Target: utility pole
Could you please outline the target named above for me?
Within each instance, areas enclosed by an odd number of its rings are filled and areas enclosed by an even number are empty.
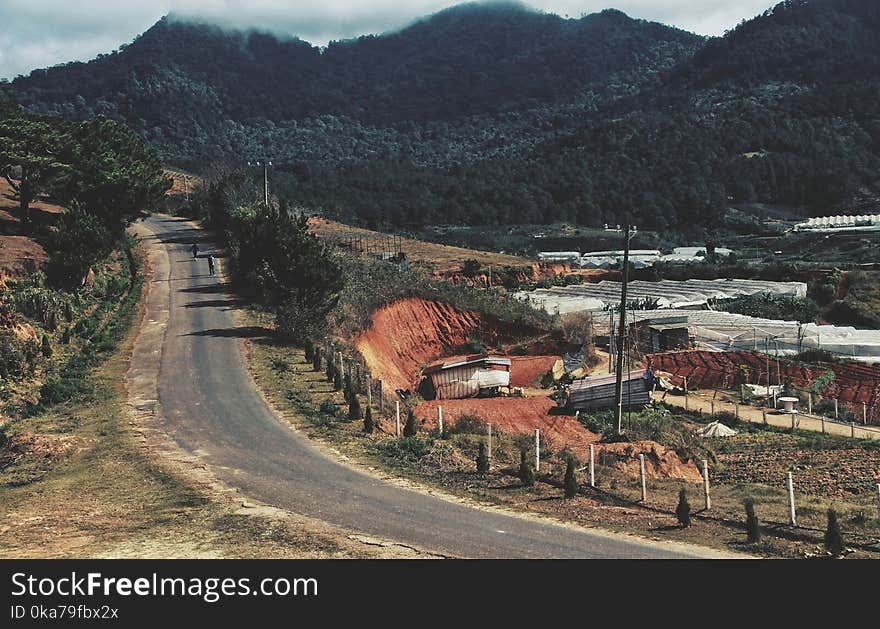
[[[248,162],[248,166],[254,165],[261,166],[262,164],[264,171],[264,202],[267,207],[269,204],[269,196],[268,173],[268,167],[272,165],[271,161],[265,159],[254,163]]]
[[[617,408],[617,435],[622,434],[623,403],[623,389],[624,347],[626,324],[627,291],[630,233],[630,226],[628,221],[626,225],[621,294],[620,315],[617,349],[615,397]]]

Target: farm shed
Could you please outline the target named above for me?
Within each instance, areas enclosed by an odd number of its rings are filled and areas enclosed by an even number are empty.
[[[615,404],[615,392],[616,376],[612,374],[582,379],[574,382],[570,386],[568,397],[569,406],[575,411],[586,411],[613,408]],[[630,372],[625,371],[623,375],[623,403],[624,407],[643,406],[650,402],[654,381],[653,373],[649,370],[641,369]]]
[[[655,353],[663,351],[686,349],[690,347],[688,320],[687,316],[642,320],[631,324],[635,332],[639,347],[646,353]]]
[[[435,399],[461,399],[478,396],[483,391],[496,391],[500,388],[510,386],[511,359],[482,354],[450,359],[428,366],[423,373],[430,381]]]

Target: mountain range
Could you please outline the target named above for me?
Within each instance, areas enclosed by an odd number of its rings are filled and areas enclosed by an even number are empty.
[[[37,71],[0,86],[0,93],[37,112],[79,118],[101,114],[125,123],[158,149],[167,162],[203,172],[218,162],[273,158],[275,189],[302,206],[376,227],[437,223],[487,224],[571,221],[594,226],[628,217],[656,230],[704,231],[725,227],[729,208],[765,204],[805,213],[827,213],[875,206],[880,190],[880,7],[874,0],[787,0],[718,38],[706,38],[610,10],[571,20],[515,4],[468,4],[450,8],[393,33],[337,42],[320,49],[300,40],[251,31],[235,31],[167,16],[126,47],[87,63],[72,63]]]

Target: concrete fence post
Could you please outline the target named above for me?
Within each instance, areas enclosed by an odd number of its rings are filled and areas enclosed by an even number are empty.
[[[443,413],[442,406],[438,406],[438,428],[440,436],[442,437],[444,428],[443,421]]]
[[[540,470],[540,430],[535,428],[535,468],[536,472]]]
[[[711,508],[710,487],[709,475],[708,468],[708,462],[705,458],[702,461],[702,470],[704,489],[704,498],[705,510],[709,510]]]
[[[835,419],[839,419],[838,400],[834,398],[834,415]]]
[[[812,406],[813,408],[812,397],[812,392],[808,393],[808,414],[812,415],[813,413]]]
[[[645,459],[644,454],[639,453],[639,457],[640,473],[641,495],[641,501],[645,502],[647,498],[646,487]]]
[[[396,436],[400,437],[401,433],[400,410],[400,402],[395,400],[395,424]]]
[[[369,373],[366,376],[366,382],[367,402],[368,408],[372,408],[372,379]]]
[[[789,499],[789,517],[791,526],[797,527],[795,502],[794,493],[792,472],[787,472],[787,487]]]
[[[863,409],[863,424],[867,425],[867,404],[868,403],[864,402],[862,403]]]
[[[589,470],[590,486],[595,488],[595,467],[594,463],[595,457],[595,453],[594,444],[590,443],[589,446]],[[878,485],[878,490],[880,490],[880,485]]]
[[[821,430],[822,434],[826,434],[825,417],[823,416],[820,417],[821,425]]]
[[[492,425],[488,423],[487,428],[487,457],[491,462],[492,456]]]

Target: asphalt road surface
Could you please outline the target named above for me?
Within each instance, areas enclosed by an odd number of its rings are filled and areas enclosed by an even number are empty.
[[[693,546],[644,541],[479,509],[394,485],[327,458],[294,430],[280,422],[263,402],[247,373],[238,341],[250,331],[236,327],[231,311],[234,303],[217,276],[210,276],[206,258],[192,258],[191,243],[197,239],[204,254],[212,250],[203,233],[184,220],[155,215],[138,226],[148,247],[157,248],[150,291],[160,298],[167,293],[168,318],[159,366],[158,395],[162,407],[162,428],[183,448],[204,460],[221,480],[255,500],[368,535],[451,556],[473,558],[669,558],[716,557],[723,554]],[[147,310],[148,320],[165,315]]]

